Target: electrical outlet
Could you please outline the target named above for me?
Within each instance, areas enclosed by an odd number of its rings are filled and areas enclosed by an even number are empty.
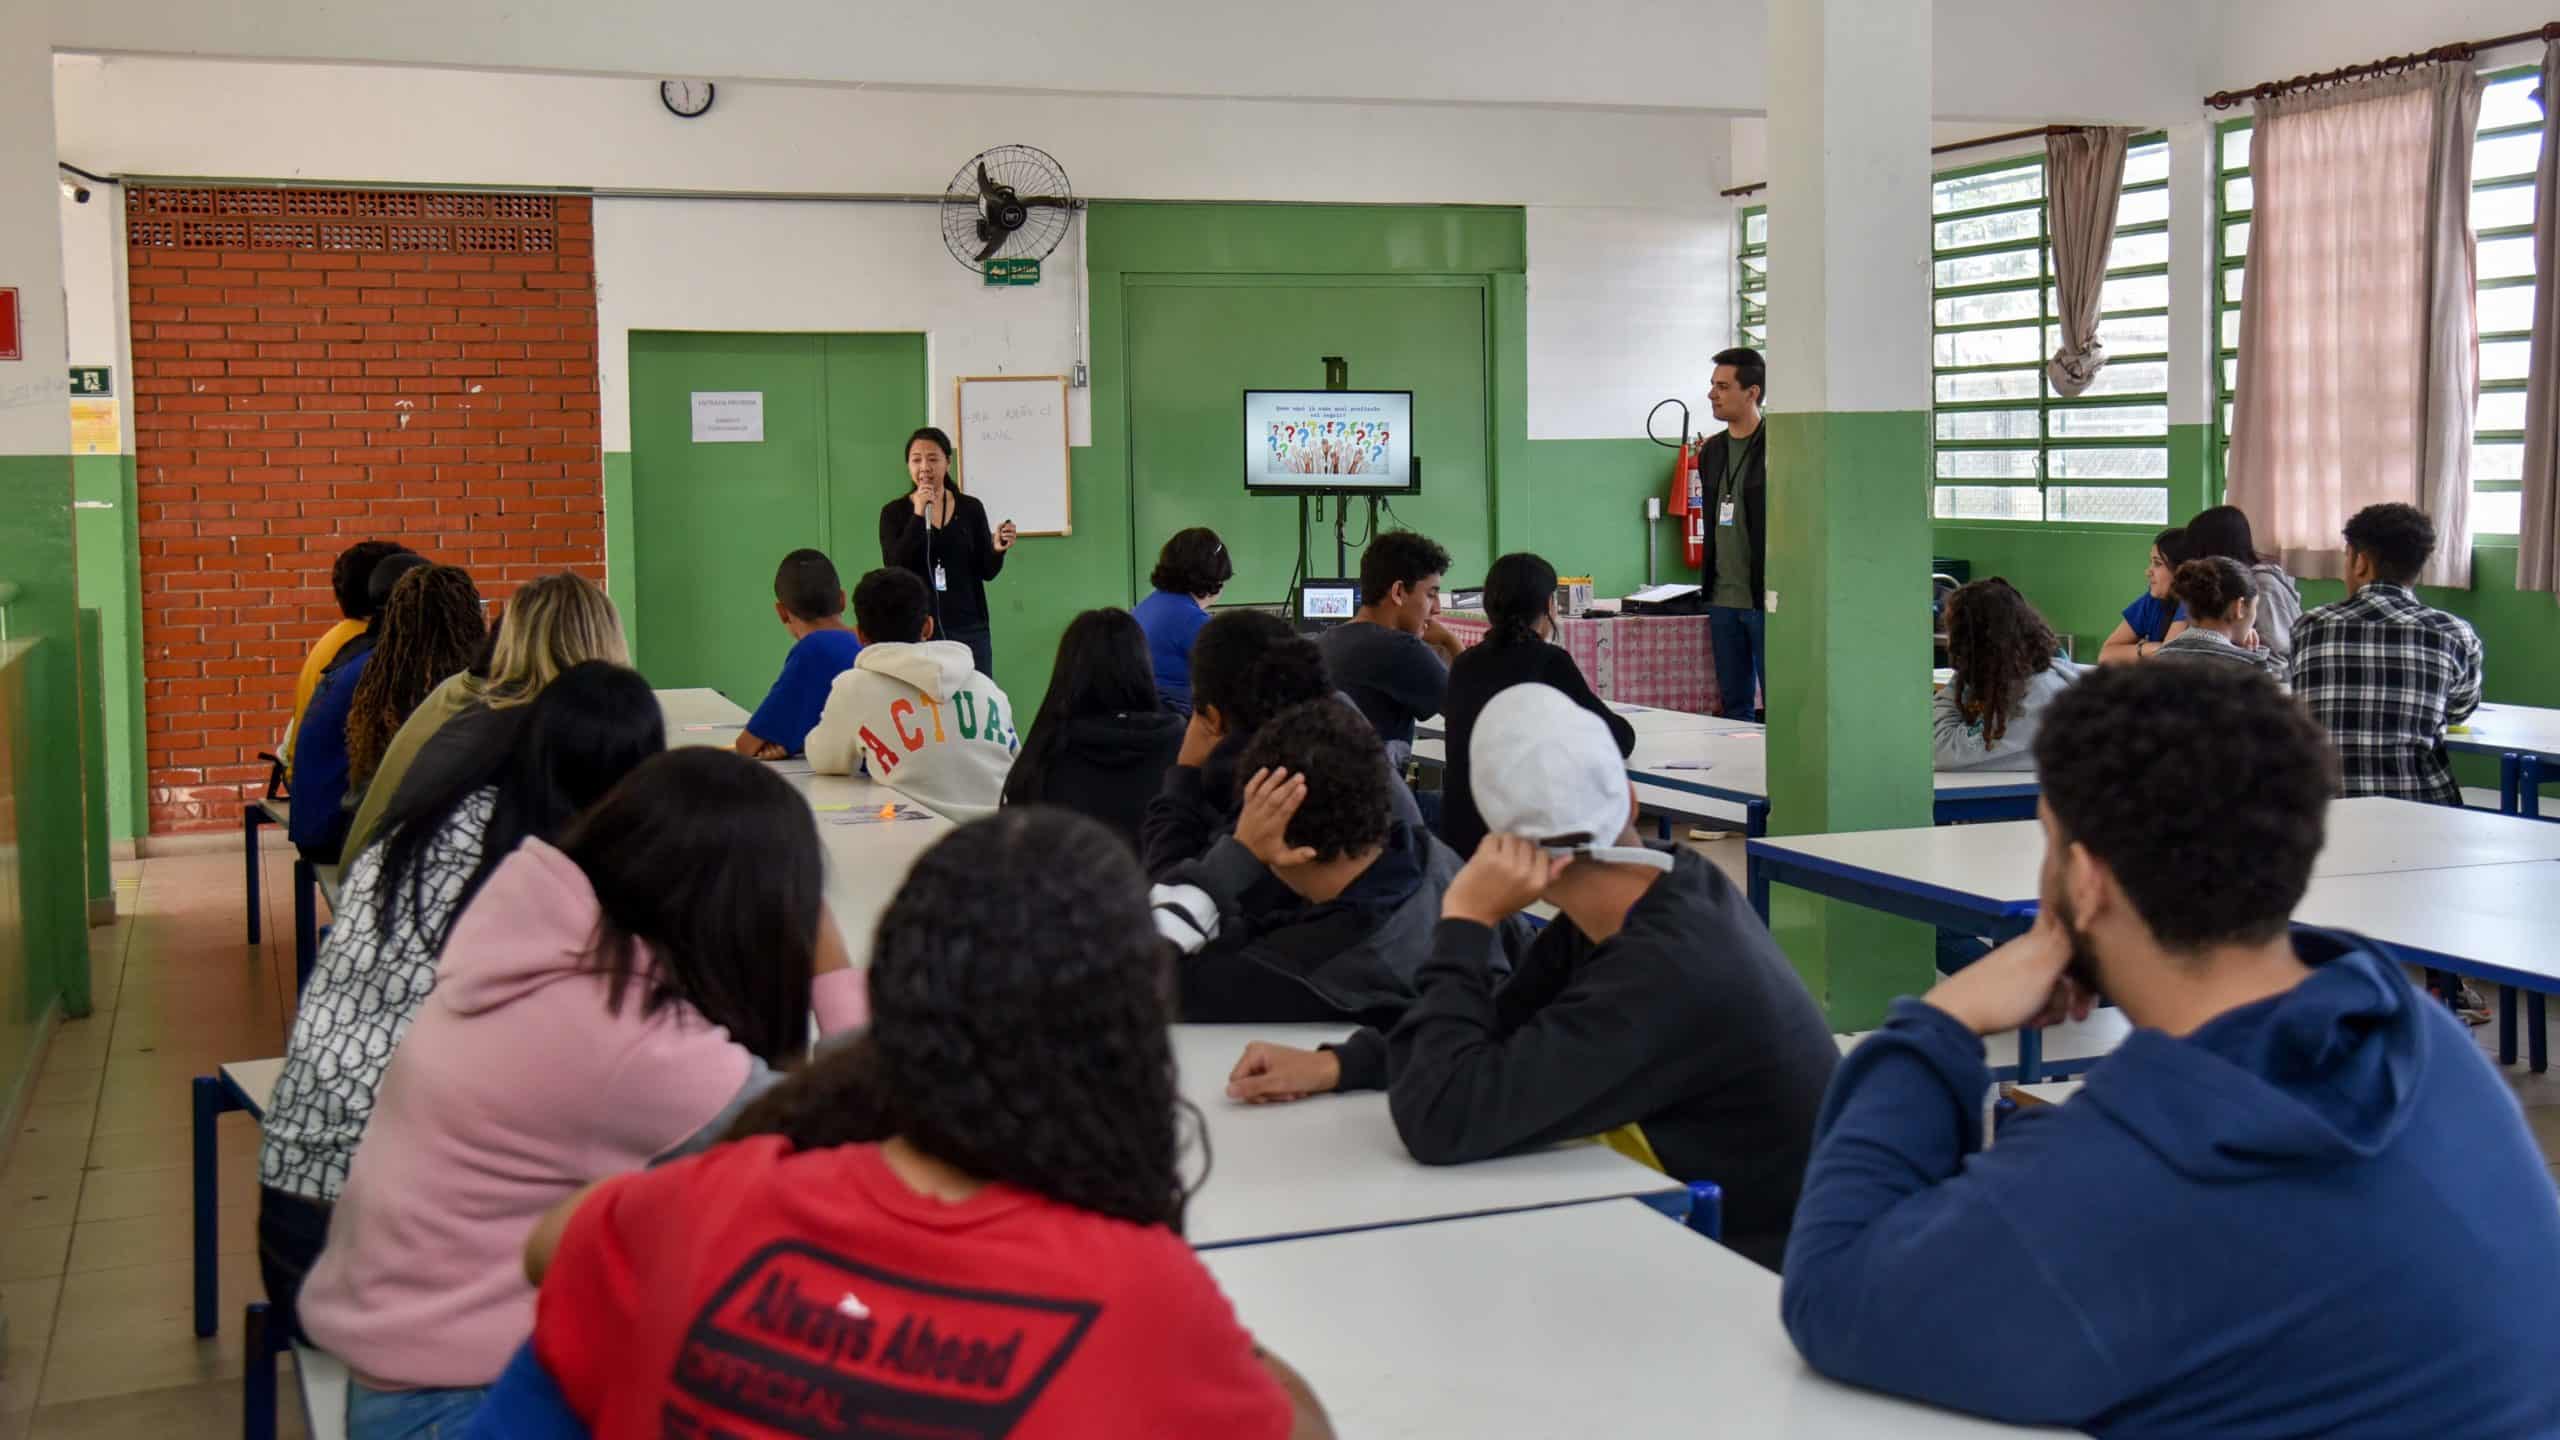
[[[1080,389],[1089,387],[1089,371],[1086,362],[1078,361],[1072,366],[1071,387]]]

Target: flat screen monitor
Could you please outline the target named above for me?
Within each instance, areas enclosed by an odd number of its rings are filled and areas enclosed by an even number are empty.
[[[1248,390],[1243,395],[1243,442],[1246,491],[1286,495],[1350,492],[1411,495],[1420,489],[1413,451],[1413,399],[1411,391],[1296,391]]]
[[[1299,593],[1295,620],[1302,631],[1323,629],[1350,621],[1360,604],[1359,582],[1355,579],[1320,578],[1303,580]]]

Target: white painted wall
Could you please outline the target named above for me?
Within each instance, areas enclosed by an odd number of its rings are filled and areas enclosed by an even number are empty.
[[[1084,194],[1178,199],[1519,204],[1554,210],[1530,244],[1531,436],[1640,435],[1644,402],[1699,385],[1697,361],[1719,345],[1730,314],[1730,231],[1700,219],[1727,175],[1725,120],[1696,114],[858,91],[840,87],[757,85],[726,92],[703,120],[679,121],[660,109],[653,86],[624,78],[66,55],[56,63],[63,155],[95,170],[148,175],[781,192],[939,192],[969,155],[991,144],[1028,139],[1054,151]],[[924,330],[929,337],[937,418],[947,418],[950,378],[965,373],[1057,373],[1073,362],[1075,302],[1067,256],[1031,291],[988,292],[946,255],[929,207],[599,197],[596,218],[606,448],[628,448],[627,333],[632,329]],[[1079,396],[1074,434],[1084,444],[1088,425]]]
[[[1758,112],[1767,104],[1767,17],[1761,4],[1703,5],[1690,0],[1401,0],[1301,0],[1279,12],[1255,0],[1117,0],[1077,6],[1046,0],[980,0],[965,6],[770,0],[723,8],[685,0],[447,0],[423,7],[404,0],[50,0],[52,34],[59,49],[468,67],[1091,93],[1562,104]],[[2206,0],[1934,0],[1935,87],[1941,115],[2164,119],[2194,88]],[[2055,65],[2055,55],[2090,56],[2089,65]]]
[[[84,205],[59,190],[58,218],[61,237],[68,362],[73,365],[111,365],[124,453],[133,453],[133,389],[129,355],[128,289],[124,279],[123,196],[119,186],[89,185],[90,200]]]
[[[49,64],[32,17],[0,4],[0,286],[17,288],[23,328],[23,360],[0,362],[0,455],[67,455],[69,442],[61,258],[57,216]]]
[[[2432,0],[2416,5],[2400,0],[2232,0],[2215,7],[2211,40],[2203,52],[2202,95],[2456,43],[2534,29],[2556,18],[2550,0]],[[2538,59],[2538,43],[2500,52],[2494,59],[2511,64]]]

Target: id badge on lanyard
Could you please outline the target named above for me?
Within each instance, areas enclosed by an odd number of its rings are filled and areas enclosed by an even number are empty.
[[[1729,492],[1719,503],[1717,524],[1721,527],[1733,527],[1736,522],[1736,502]]]
[[[947,579],[944,567],[939,561],[934,564],[933,580],[934,588],[937,593],[947,593]],[[1726,509],[1730,509],[1729,502]]]

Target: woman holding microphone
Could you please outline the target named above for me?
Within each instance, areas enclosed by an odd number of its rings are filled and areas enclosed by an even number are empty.
[[[1005,554],[1016,541],[1016,527],[1010,518],[991,529],[983,504],[960,491],[951,469],[953,447],[945,431],[929,426],[914,431],[906,448],[906,463],[913,487],[909,495],[889,502],[880,513],[880,534],[883,565],[911,571],[924,581],[931,596],[935,638],[966,643],[981,674],[993,674],[991,625],[984,586],[1001,572]]]

